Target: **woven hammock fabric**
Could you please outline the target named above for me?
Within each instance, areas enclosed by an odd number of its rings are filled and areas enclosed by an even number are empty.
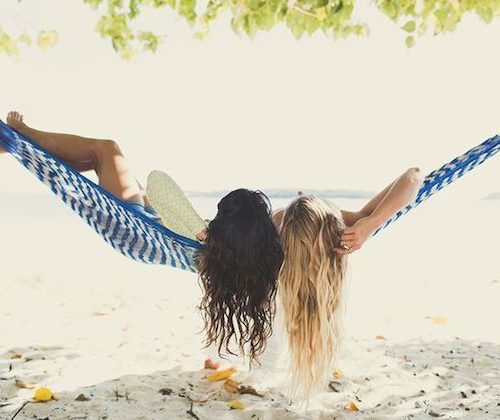
[[[500,135],[496,135],[463,154],[454,159],[450,162],[435,170],[426,176],[423,184],[419,191],[415,200],[397,213],[384,224],[375,231],[374,235],[394,222],[437,192],[473,169],[497,153],[500,149]]]
[[[141,262],[156,264],[164,264],[196,272],[195,255],[202,247],[197,241],[181,236],[152,220],[140,213],[64,163],[38,145],[0,121],[0,144],[25,167],[52,190],[52,192],[68,205],[110,245],[124,255]]]
[[[0,120],[0,145],[4,148],[26,168],[51,189],[53,193],[69,206],[111,246],[124,255],[141,262],[155,264],[162,264],[196,272],[196,254],[203,248],[198,242],[180,235],[155,222],[137,211],[70,167],[26,137],[10,128]],[[431,196],[480,164],[500,150],[500,135],[489,139],[428,175],[414,202],[396,214],[374,233],[376,234]]]

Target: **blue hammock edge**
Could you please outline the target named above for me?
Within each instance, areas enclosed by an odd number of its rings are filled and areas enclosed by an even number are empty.
[[[193,248],[199,251],[204,248],[202,244],[190,238],[185,237],[169,229],[165,226],[149,218],[135,209],[126,202],[121,200],[103,188],[87,177],[83,175],[42,147],[27,137],[7,125],[0,118],[0,134],[2,129],[13,132],[23,140],[42,153],[51,158],[57,161],[69,171],[82,181],[91,184],[93,188],[99,191],[110,199],[126,209],[136,217],[163,233],[167,236],[174,239],[183,245]],[[10,143],[5,142],[2,136],[0,136],[0,144],[11,154],[16,148]]]

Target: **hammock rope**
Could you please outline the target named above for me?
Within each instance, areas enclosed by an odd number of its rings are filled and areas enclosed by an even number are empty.
[[[425,178],[422,186],[419,191],[415,200],[403,209],[399,211],[384,224],[375,231],[373,235],[375,235],[382,230],[419,205],[437,192],[472,170],[479,165],[500,151],[500,135],[495,135],[482,143],[428,174]]]
[[[198,242],[180,235],[155,222],[137,211],[126,202],[122,201],[45,150],[25,136],[12,129],[0,120],[0,144],[21,164],[32,173],[100,235],[106,242],[123,255],[144,263],[168,265],[190,271],[196,272],[198,254],[203,246]],[[431,173],[426,177],[415,201],[397,213],[373,234],[376,234],[443,188],[488,159],[500,150],[500,135],[489,139]]]

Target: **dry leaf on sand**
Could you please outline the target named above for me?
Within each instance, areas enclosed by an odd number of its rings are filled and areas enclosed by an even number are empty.
[[[33,398],[36,402],[46,402],[52,400],[57,400],[57,396],[48,388],[44,387],[41,387],[36,390],[34,395]]]
[[[237,409],[242,410],[244,409],[244,405],[239,401],[238,400],[234,400],[229,402],[229,405],[231,409]]]
[[[213,382],[226,380],[230,378],[235,372],[236,374],[236,369],[234,368],[228,368],[228,369],[217,371],[208,375],[207,376],[208,381]]]
[[[446,317],[442,315],[437,315],[433,317],[432,318],[432,323],[435,325],[443,325],[447,324],[447,320],[448,321]]]
[[[239,393],[242,394],[248,394],[260,397],[263,397],[263,395],[257,392],[253,387],[249,386],[243,386],[243,384],[240,388]]]
[[[88,401],[91,399],[83,394],[79,394],[75,399],[75,401],[86,402],[84,401]]]
[[[230,393],[236,393],[240,390],[241,384],[238,382],[231,379],[229,379],[225,381],[224,386],[224,390]]]
[[[346,408],[347,410],[353,412],[358,412],[359,410],[359,409],[356,404],[352,401],[346,406]]]

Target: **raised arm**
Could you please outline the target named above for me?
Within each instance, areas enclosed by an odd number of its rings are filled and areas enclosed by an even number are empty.
[[[342,213],[345,224],[349,227],[353,225],[360,219],[371,215],[384,198],[388,195],[389,192],[394,186],[402,177],[413,176],[418,176],[419,170],[418,168],[410,168],[401,176],[396,179],[387,186],[381,191],[372,198],[362,209],[358,211],[354,211],[342,210]]]
[[[346,254],[358,250],[374,231],[394,214],[414,200],[423,182],[423,178],[419,168],[410,168],[371,200],[358,212],[354,213],[348,212],[343,212],[346,223],[349,227],[345,230],[342,237],[341,248],[334,250],[340,254]]]

